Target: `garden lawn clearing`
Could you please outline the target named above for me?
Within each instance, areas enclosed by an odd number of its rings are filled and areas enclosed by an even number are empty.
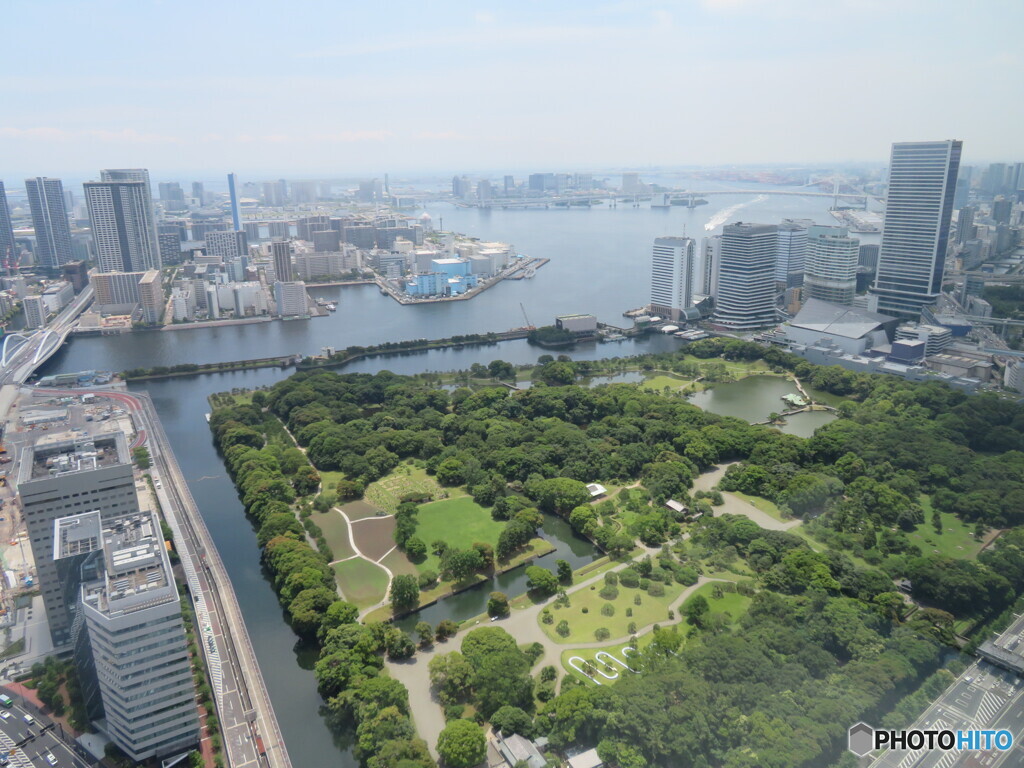
[[[644,380],[641,384],[641,388],[650,391],[660,392],[667,388],[671,391],[690,391],[697,392],[702,390],[705,386],[700,382],[672,375],[661,374],[656,375]]]
[[[417,568],[402,551],[395,549],[378,562],[386,567],[395,575],[410,575],[417,576],[418,572]]]
[[[370,518],[352,522],[352,528],[358,550],[368,559],[377,561],[395,547],[394,534],[396,522],[394,517],[383,517],[381,518]]]
[[[937,535],[932,523],[933,510],[929,496],[922,494],[919,499],[925,514],[925,521],[916,526],[916,530],[908,534],[910,541],[921,548],[923,555],[937,554],[956,559],[974,559],[980,551],[984,543],[973,536],[973,526],[968,525],[951,513],[941,511],[942,533]]]
[[[723,588],[723,584],[709,583],[701,586],[685,601],[681,607],[680,613],[685,616],[686,605],[698,595],[704,596],[710,607],[711,613],[728,613],[731,618],[731,623],[735,624],[748,610],[752,599],[736,592],[728,592],[723,589],[722,597],[718,598],[713,597],[716,587]]]
[[[338,471],[322,471],[318,470],[321,478],[322,490],[324,492],[334,493],[338,482],[343,479],[345,479],[345,473]]]
[[[426,470],[416,467],[409,463],[402,463],[386,476],[370,484],[365,490],[364,497],[367,502],[389,514],[394,514],[403,496],[410,493],[427,493],[434,499],[440,499],[443,495],[454,496],[466,495],[457,489],[443,489],[432,476],[427,475]]]
[[[389,580],[387,574],[381,567],[362,558],[356,557],[333,565],[338,585],[345,599],[362,609],[376,604],[384,599]]]
[[[416,534],[428,547],[428,557],[417,566],[421,572],[427,570],[440,571],[439,558],[430,551],[432,543],[437,540],[444,540],[449,546],[461,549],[468,549],[476,542],[483,542],[495,547],[501,532],[505,526],[505,522],[493,520],[488,510],[475,503],[470,496],[463,496],[420,505],[418,509]]]
[[[596,641],[595,630],[602,627],[609,629],[609,639],[621,638],[629,634],[628,627],[631,622],[636,624],[637,631],[642,631],[649,625],[656,623],[664,625],[669,623],[668,613],[669,607],[686,587],[676,582],[665,584],[665,594],[660,597],[653,597],[638,588],[629,588],[618,585],[618,596],[613,600],[606,600],[599,594],[605,582],[601,581],[589,587],[569,594],[570,607],[558,607],[552,602],[548,607],[554,620],[551,624],[541,623],[543,631],[556,643],[568,645]],[[568,621],[570,633],[565,638],[559,635],[555,629],[562,620]],[[601,613],[602,606],[611,603],[615,614],[607,617]],[[640,595],[641,605],[635,605],[635,598]],[[632,611],[632,616],[627,615],[627,611]]]
[[[322,531],[335,560],[341,560],[356,554],[350,543],[349,532],[349,527],[344,517],[337,510],[332,510],[326,513],[313,513],[310,518]]]

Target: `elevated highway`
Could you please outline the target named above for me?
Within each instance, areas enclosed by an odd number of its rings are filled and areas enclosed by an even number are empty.
[[[88,285],[53,321],[44,328],[28,333],[15,333],[6,336],[0,349],[0,385],[21,385],[62,346],[79,316],[93,299],[93,289]]]

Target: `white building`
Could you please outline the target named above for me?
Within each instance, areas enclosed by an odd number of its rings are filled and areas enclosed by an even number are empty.
[[[674,321],[684,318],[688,309],[693,306],[694,285],[699,278],[698,271],[699,267],[695,252],[695,243],[692,238],[682,237],[659,237],[654,240],[652,259],[651,297],[651,311]]]
[[[220,316],[220,305],[217,286],[210,284],[205,286],[205,292],[207,299],[207,305],[208,315],[210,319],[218,319]]]
[[[247,245],[244,231],[223,231],[207,232],[205,236],[205,254],[208,259],[216,259],[217,263],[225,262],[240,256],[246,255]]]
[[[778,227],[774,225],[756,224],[740,222],[723,227],[720,261],[718,265],[718,280],[713,323],[738,332],[773,326],[776,322],[774,277],[778,243]]]
[[[872,312],[810,298],[804,304],[797,315],[782,327],[787,342],[807,346],[826,346],[838,348],[845,354],[859,355],[870,349],[888,344],[893,327],[897,324],[896,319]]]
[[[712,237],[703,238],[701,245],[701,260],[698,272],[700,277],[700,285],[695,287],[695,293],[707,296],[714,296],[717,292],[718,265],[720,260],[722,238],[720,234]]]
[[[28,296],[23,299],[22,306],[25,317],[25,323],[27,328],[42,328],[46,326],[48,316],[49,312],[47,304],[43,296],[36,295],[34,296]]]
[[[281,317],[308,317],[309,313],[305,282],[283,282],[279,281],[274,283],[274,292],[277,315]]]
[[[171,302],[172,306],[173,320],[177,322],[189,320],[193,318],[195,310],[195,303],[193,294],[190,289],[180,288],[175,288],[172,292]]]
[[[926,356],[937,355],[947,348],[953,341],[952,332],[948,327],[925,324],[909,324],[896,328],[896,338],[903,340],[918,340],[926,342]]]
[[[1004,373],[1003,385],[1008,388],[1024,394],[1024,361],[1020,360],[1007,362]]]
[[[107,181],[101,182],[87,182],[83,184],[98,268],[102,272],[138,272],[160,267],[160,255],[152,213],[152,202],[149,189],[142,181]]]
[[[43,297],[50,312],[56,314],[73,301],[74,297],[74,289],[70,282],[61,281],[47,286],[43,292]]]
[[[231,288],[234,308],[237,317],[264,315],[269,314],[269,306],[266,293],[261,283],[254,281],[238,282],[229,284]],[[222,300],[221,307],[226,306]]]
[[[199,725],[191,667],[179,597],[158,519],[153,512],[134,512],[102,519],[98,509],[54,521],[54,557],[62,574],[61,582],[68,594],[75,656],[91,721],[102,723],[106,734],[135,762],[186,751],[199,742]]]
[[[804,278],[804,299],[813,298],[841,305],[852,306],[856,291],[856,282],[859,252],[859,240],[848,236],[848,229],[841,227],[812,226],[806,233],[806,272]]]

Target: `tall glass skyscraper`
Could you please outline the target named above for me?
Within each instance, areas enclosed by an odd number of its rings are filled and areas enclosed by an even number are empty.
[[[72,243],[62,183],[60,179],[36,177],[25,181],[36,240],[36,261],[40,266],[50,269],[57,269],[66,263],[73,260]]]
[[[962,145],[961,141],[950,140],[937,142],[913,142],[892,144],[885,221],[880,247],[877,274],[873,292],[879,296],[879,312],[905,317],[918,315],[922,307],[935,301],[940,293]]]
[[[10,258],[12,267],[16,265],[17,250],[14,239],[13,231],[4,183],[0,179],[0,267]]]
[[[736,331],[753,330],[773,325],[776,321],[775,302],[775,271],[778,247],[778,227],[774,225],[755,224],[740,222],[723,226],[720,256],[717,272],[717,290],[715,297],[714,323]]]

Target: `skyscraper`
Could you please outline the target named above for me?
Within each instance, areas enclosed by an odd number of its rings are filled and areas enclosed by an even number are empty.
[[[242,229],[241,225],[240,208],[238,193],[236,186],[236,175],[230,172],[227,177],[228,183],[233,228],[236,232]]]
[[[962,145],[961,141],[950,140],[935,142],[913,142],[892,144],[885,222],[881,240],[877,274],[873,292],[879,296],[879,311],[888,315],[914,316],[919,314],[922,307],[935,301],[940,293],[949,235],[951,215]]]
[[[192,197],[195,198],[200,206],[204,205],[205,192],[203,183],[195,181],[192,184]]]
[[[786,219],[779,225],[778,238],[778,251],[775,274],[775,281],[780,288],[789,288],[801,285],[804,277],[805,257],[807,242],[807,229],[814,222]]]
[[[50,269],[56,269],[73,259],[73,254],[70,229],[65,204],[61,179],[36,177],[25,181],[36,240],[36,260],[40,266]]]
[[[752,330],[772,325],[776,322],[774,277],[778,246],[778,227],[774,225],[756,224],[740,222],[723,227],[713,323],[738,331]]]
[[[675,321],[680,319],[693,304],[694,285],[699,276],[695,274],[697,270],[694,239],[684,237],[659,237],[654,240],[652,263],[651,298],[651,311]]]
[[[275,280],[281,282],[291,282],[293,278],[293,274],[291,258],[291,247],[290,242],[283,240],[276,240],[271,243],[271,250],[274,268]]]
[[[806,272],[804,279],[804,300],[811,298],[852,307],[856,289],[856,282],[859,253],[859,240],[849,237],[847,228],[839,227],[811,226],[807,233]]]
[[[100,171],[100,180],[104,182],[142,182],[144,186],[144,193],[147,211],[147,216],[152,232],[152,241],[157,251],[157,260],[150,267],[159,269],[162,265],[162,260],[159,256],[159,249],[155,244],[159,242],[158,233],[158,227],[154,211],[152,191],[148,169],[139,168],[131,169],[104,169]]]
[[[180,600],[158,520],[153,511],[111,515],[92,510],[59,518],[53,527],[54,548],[49,557],[58,572],[72,624],[71,639],[89,720],[103,723],[105,733],[135,762],[187,751],[199,741],[199,728],[191,666]]]
[[[10,259],[11,265],[15,265],[18,252],[16,247],[4,183],[0,179],[0,267]]]
[[[974,238],[976,230],[974,223],[974,218],[977,212],[977,208],[973,206],[965,206],[959,209],[956,225],[956,241],[957,245],[963,245],[969,240]]]
[[[158,245],[153,224],[149,217],[150,203],[145,184],[139,181],[113,181],[109,182],[87,182],[83,184],[96,254],[97,267],[103,272],[126,271],[142,271],[159,267],[160,261]]]

